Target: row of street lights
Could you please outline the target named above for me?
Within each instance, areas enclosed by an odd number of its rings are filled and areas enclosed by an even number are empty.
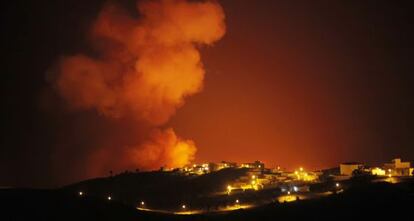
[[[83,196],[86,194],[82,191],[79,191],[78,194],[81,198]],[[112,201],[112,199],[111,195],[108,195],[106,199],[110,201],[111,199]]]
[[[86,194],[82,191],[79,191],[78,194],[81,198],[83,196]],[[181,207],[184,211],[185,210],[187,209],[187,205],[183,204],[182,203]],[[110,195],[108,195],[107,198],[108,201],[111,201],[112,200],[112,196]],[[145,202],[143,201],[141,201],[140,204],[141,207],[144,207],[145,206]],[[237,203],[240,201],[236,200],[236,204]]]

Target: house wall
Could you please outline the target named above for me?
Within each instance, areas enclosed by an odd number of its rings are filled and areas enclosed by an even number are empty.
[[[360,164],[340,164],[340,174],[343,175],[351,176],[354,170],[358,170],[361,166]]]

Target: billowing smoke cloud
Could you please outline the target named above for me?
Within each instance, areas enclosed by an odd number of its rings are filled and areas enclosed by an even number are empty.
[[[193,160],[196,149],[194,142],[190,140],[183,140],[177,136],[172,129],[168,129],[164,131],[158,130],[154,130],[151,135],[150,140],[147,141],[138,148],[134,148],[129,152],[127,153],[127,157],[133,162],[139,161],[142,168],[145,169],[150,169],[156,167],[158,167],[160,162],[163,162],[165,166],[172,167],[179,167],[184,165]]]
[[[138,5],[140,19],[134,19],[123,9],[113,4],[107,4],[103,9],[93,27],[91,37],[94,48],[99,54],[96,59],[85,55],[76,55],[63,58],[60,63],[60,75],[56,82],[59,92],[76,109],[96,109],[102,114],[112,117],[132,117],[146,120],[155,125],[165,123],[178,107],[182,105],[185,97],[200,91],[202,87],[204,72],[196,45],[203,44],[211,44],[221,38],[225,31],[223,10],[216,2],[190,2],[182,0],[141,1]]]
[[[57,74],[54,81],[57,91],[67,102],[72,109],[80,111],[85,110],[94,110],[105,117],[117,119],[132,119],[135,123],[145,122],[155,127],[163,125],[184,102],[185,98],[198,92],[202,89],[205,71],[201,62],[198,47],[202,45],[211,45],[225,34],[224,14],[220,5],[215,1],[157,0],[153,1],[138,1],[137,6],[138,16],[133,16],[117,4],[109,3],[105,5],[92,26],[89,36],[91,44],[91,53],[66,56],[60,59],[57,66]],[[177,137],[172,129],[152,129],[148,136],[150,140],[138,142],[136,146],[120,147],[114,150],[127,153],[123,160],[127,159],[129,163],[141,168],[150,169],[162,166],[173,167],[183,166],[193,160],[196,149],[194,142]]]

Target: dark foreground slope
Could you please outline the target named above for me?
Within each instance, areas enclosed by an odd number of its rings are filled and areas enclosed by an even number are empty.
[[[91,197],[105,199],[109,196],[114,200],[134,207],[138,205],[143,201],[152,208],[176,211],[183,204],[191,204],[192,208],[199,208],[204,207],[207,203],[213,205],[215,201],[220,200],[217,195],[227,191],[227,185],[233,182],[241,176],[245,176],[247,169],[229,168],[201,175],[193,176],[188,176],[178,172],[159,172],[161,171],[125,173],[110,177],[106,177],[88,180],[61,188],[62,191],[72,195],[82,191],[87,197]]]
[[[172,215],[142,212],[118,202],[86,197],[78,197],[66,193],[60,190],[32,190],[16,189],[0,190],[0,220],[101,220],[114,220],[118,221],[129,220],[219,220],[227,221],[250,220],[276,220],[280,219],[299,220],[322,220],[335,220],[340,219],[369,220],[380,219],[386,216],[394,219],[401,218],[412,220],[414,200],[414,184],[411,180],[397,184],[382,183],[366,184],[353,187],[342,193],[319,199],[280,204],[271,204],[248,210],[242,210],[226,213],[202,215]]]

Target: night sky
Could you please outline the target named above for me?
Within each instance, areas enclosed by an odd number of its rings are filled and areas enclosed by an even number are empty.
[[[226,35],[211,46],[201,46],[202,61],[206,72],[203,90],[188,99],[165,126],[173,127],[180,136],[194,141],[197,146],[196,162],[229,160],[240,162],[262,160],[269,166],[280,165],[289,168],[303,167],[313,169],[332,167],[343,161],[360,161],[369,164],[378,164],[399,156],[406,160],[414,160],[414,82],[413,29],[414,17],[409,1],[330,1],[220,0],[226,16]],[[6,1],[1,8],[2,37],[1,124],[0,164],[0,186],[48,187],[65,184],[94,176],[108,175],[87,173],[91,164],[85,156],[93,152],[95,146],[113,146],[127,144],[130,139],[147,135],[138,133],[148,127],[145,123],[108,119],[93,111],[71,111],[50,82],[50,71],[61,56],[89,50],[84,36],[105,1],[96,0],[84,1],[78,0],[66,1],[39,0],[35,1]],[[135,1],[123,0],[119,3],[129,10],[135,8]],[[116,155],[107,164],[109,168],[121,160]]]

